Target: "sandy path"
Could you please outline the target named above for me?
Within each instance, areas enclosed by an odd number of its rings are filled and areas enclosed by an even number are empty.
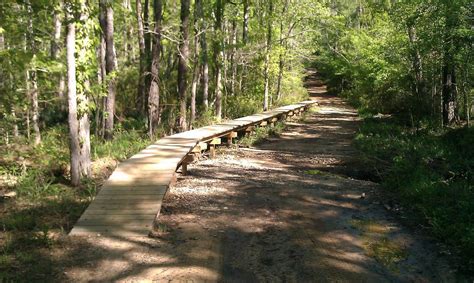
[[[60,278],[75,281],[156,281],[287,282],[360,282],[413,281],[418,282],[451,281],[451,273],[432,245],[418,235],[402,227],[384,207],[376,184],[347,177],[360,175],[365,170],[352,166],[358,155],[351,143],[359,122],[355,111],[338,98],[326,95],[317,78],[313,77],[307,83],[312,97],[320,102],[319,111],[309,115],[304,122],[292,122],[279,138],[271,138],[254,149],[224,149],[215,160],[204,160],[189,167],[190,175],[178,179],[176,186],[166,196],[159,221],[160,231],[157,238],[115,239],[101,237],[85,239],[69,243],[70,257],[64,263],[64,272]]]

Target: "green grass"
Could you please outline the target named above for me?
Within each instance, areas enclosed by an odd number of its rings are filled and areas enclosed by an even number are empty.
[[[276,122],[274,126],[272,127],[268,126],[264,127],[256,127],[254,131],[247,136],[243,137],[244,138],[239,139],[238,144],[242,146],[252,146],[262,142],[268,137],[273,136],[278,136],[282,133],[286,126],[284,122]]]
[[[84,180],[82,186],[75,188],[70,186],[68,172],[69,161],[68,138],[67,129],[63,127],[55,127],[43,133],[43,142],[40,146],[32,147],[20,142],[8,148],[0,147],[0,176],[12,180],[3,185],[16,192],[16,197],[0,201],[0,280],[21,281],[48,281],[55,277],[54,259],[50,255],[55,250],[61,250],[60,239],[70,230],[96,193],[97,187],[115,165],[117,161],[125,159],[147,146],[150,142],[149,138],[138,131],[119,129],[115,134],[114,141],[105,141],[92,137],[91,149],[93,162],[93,175],[90,179]]]
[[[364,120],[356,139],[356,145],[364,154],[365,166],[372,167],[385,187],[395,193],[399,198],[403,205],[415,213],[412,216],[416,222],[423,222],[431,227],[432,234],[442,241],[450,246],[459,254],[462,267],[466,272],[474,272],[474,128],[463,128],[438,131],[427,129],[415,130],[394,119],[376,119],[368,118]]]

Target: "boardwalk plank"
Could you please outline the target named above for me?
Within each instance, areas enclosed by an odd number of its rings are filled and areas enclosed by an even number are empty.
[[[282,117],[290,112],[296,112],[314,103],[314,101],[306,101],[299,103],[278,108],[273,110],[212,125],[162,138],[131,157],[127,160],[119,164],[72,230],[69,235],[90,236],[100,234],[114,235],[122,237],[147,236],[153,225],[154,218],[159,214],[162,201],[169,185],[174,179],[175,171],[186,155],[201,142],[206,142],[255,125],[273,118]]]

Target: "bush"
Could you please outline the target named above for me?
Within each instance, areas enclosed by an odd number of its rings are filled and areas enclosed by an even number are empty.
[[[369,166],[373,166],[380,172],[383,185],[397,194],[403,205],[414,210],[418,219],[429,224],[434,235],[457,250],[462,258],[466,270],[474,272],[474,166],[474,128],[468,128],[440,131],[426,129],[417,131],[404,125],[395,119],[388,120],[374,119],[369,118],[365,120],[356,139],[356,145],[364,153]]]

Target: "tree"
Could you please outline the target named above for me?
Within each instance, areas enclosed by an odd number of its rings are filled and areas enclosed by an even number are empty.
[[[105,21],[100,22],[103,34],[104,34],[106,51],[105,55],[107,79],[106,78],[107,88],[107,94],[105,108],[105,128],[104,137],[109,140],[113,138],[115,109],[116,89],[116,74],[117,62],[114,43],[114,17],[112,3],[110,0],[100,0],[100,7],[105,16]]]
[[[222,0],[216,0],[215,9],[215,24],[214,29],[215,33],[214,44],[214,53],[215,75],[216,80],[215,89],[215,113],[216,117],[220,120],[222,117],[222,98],[223,94],[222,73],[222,62],[223,58],[222,41],[222,22],[223,12],[224,8]]]
[[[80,10],[80,20],[84,21],[88,16],[86,12],[85,1],[80,1],[78,7],[71,3],[66,3],[68,21],[67,28],[67,37],[66,42],[67,56],[68,98],[68,118],[70,146],[71,172],[71,182],[74,187],[80,185],[82,177],[88,177],[90,174],[90,132],[88,114],[88,100],[86,95],[84,86],[79,87],[80,90],[78,94],[78,86],[76,78],[76,24],[77,20],[73,15],[76,9]],[[82,49],[78,55],[80,63],[84,63],[86,49]],[[80,38],[82,42],[77,45],[80,47],[85,47],[88,45],[87,38]],[[82,32],[82,36],[87,36],[86,33]]]
[[[202,65],[201,71],[202,71],[201,77],[202,79],[202,102],[204,110],[208,109],[209,85],[209,70],[208,55],[208,51],[206,33],[207,28],[205,24],[204,16],[203,11],[203,5],[202,0],[196,0],[195,4],[200,18],[199,21],[199,25],[201,34],[199,38],[201,48],[200,50]]]
[[[157,127],[159,123],[160,117],[160,99],[159,78],[160,62],[161,40],[162,9],[162,0],[155,0],[153,5],[155,24],[154,28],[153,45],[152,53],[151,74],[151,78],[149,91],[148,96],[148,125],[149,135],[153,136]]]
[[[137,89],[138,103],[138,108],[141,113],[145,113],[145,107],[147,98],[146,91],[145,78],[147,71],[147,58],[145,41],[144,28],[144,23],[142,13],[142,0],[136,0],[136,11],[138,31],[137,33],[138,37],[139,49],[139,62],[138,85]]]
[[[264,97],[263,110],[266,111],[269,109],[269,95],[270,97],[269,90],[269,73],[270,57],[272,37],[272,27],[273,5],[273,1],[269,1],[268,7],[267,24],[267,31],[266,46],[265,55],[264,78]]]
[[[186,104],[187,77],[187,68],[189,52],[189,43],[188,32],[190,9],[190,0],[181,0],[181,10],[180,17],[181,21],[180,32],[179,55],[178,70],[178,92],[180,108],[179,113],[178,125],[181,130],[184,131],[187,129],[186,115],[187,111]]]
[[[38,100],[39,98],[39,93],[37,72],[37,68],[35,58],[37,55],[37,45],[34,32],[33,25],[34,13],[30,2],[26,1],[29,16],[28,21],[28,27],[27,32],[28,44],[31,52],[33,56],[33,65],[31,69],[26,71],[26,75],[27,87],[28,95],[30,99],[32,108],[32,115],[33,129],[35,134],[34,145],[39,145],[41,142],[41,134],[39,124],[39,116],[40,116]]]

